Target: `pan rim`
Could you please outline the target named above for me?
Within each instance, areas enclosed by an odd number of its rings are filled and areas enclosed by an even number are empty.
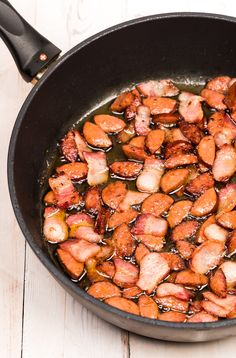
[[[17,116],[12,132],[9,144],[7,163],[7,170],[8,186],[12,207],[19,226],[27,242],[35,254],[41,262],[47,269],[62,285],[67,287],[74,295],[80,296],[83,300],[87,301],[95,307],[97,306],[102,310],[107,311],[113,315],[124,319],[128,319],[140,324],[144,323],[151,326],[157,326],[165,328],[200,331],[207,331],[216,328],[230,327],[236,325],[236,318],[212,322],[190,323],[186,322],[182,323],[156,320],[128,313],[104,303],[94,298],[77,286],[61,271],[56,267],[52,261],[34,241],[33,235],[30,232],[23,218],[17,198],[14,182],[14,159],[15,147],[18,135],[19,129],[21,125],[31,101],[49,77],[53,74],[55,70],[66,62],[68,58],[80,50],[98,39],[106,36],[112,33],[137,24],[158,20],[176,18],[206,18],[236,23],[236,18],[230,16],[211,13],[195,12],[172,12],[145,16],[123,22],[108,28],[86,39],[68,51],[57,60],[46,72],[37,84],[32,89],[25,100]]]

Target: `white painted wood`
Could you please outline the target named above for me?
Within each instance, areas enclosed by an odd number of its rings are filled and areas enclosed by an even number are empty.
[[[217,342],[194,344],[188,344],[160,342],[131,334],[129,344],[127,333],[102,321],[89,312],[79,304],[60,287],[41,264],[27,245],[25,262],[25,244],[14,217],[9,200],[6,176],[6,167],[7,149],[11,131],[17,114],[23,101],[30,89],[30,85],[25,84],[17,73],[14,63],[4,45],[0,41],[0,131],[1,135],[0,150],[0,292],[0,358],[43,358],[105,357],[109,355],[113,358],[124,357],[140,358],[145,357],[181,357],[185,355],[190,355],[194,358],[200,355],[209,356],[213,358],[235,357],[235,339],[231,338]],[[65,51],[94,33],[120,22],[140,16],[163,12],[184,11],[192,11],[213,12],[236,16],[236,6],[234,0],[195,1],[183,0],[167,0],[163,1],[149,0],[50,0],[12,0],[12,4],[18,9],[31,24]],[[24,279],[24,263],[25,265],[25,282]]]

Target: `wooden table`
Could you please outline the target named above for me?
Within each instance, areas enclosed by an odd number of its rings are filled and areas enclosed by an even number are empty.
[[[89,312],[62,289],[41,264],[26,243],[17,225],[9,199],[6,174],[7,170],[6,160],[9,140],[16,116],[24,100],[31,89],[31,85],[24,83],[17,71],[14,62],[4,45],[0,41],[0,131],[1,135],[0,146],[0,300],[0,358],[73,358],[77,357],[82,358],[93,357],[99,358],[110,357],[115,358],[140,357],[195,357],[204,356],[213,358],[220,357],[235,357],[235,347],[236,337],[210,343],[188,344],[163,342],[145,338],[130,334],[106,323]],[[236,16],[236,3],[232,0],[222,1],[218,0],[210,1],[200,0],[196,1],[182,0],[144,1],[132,0],[12,0],[12,3],[25,18],[42,33],[60,47],[64,52],[91,35],[105,28],[128,19],[150,14],[175,11],[200,11],[219,13]]]

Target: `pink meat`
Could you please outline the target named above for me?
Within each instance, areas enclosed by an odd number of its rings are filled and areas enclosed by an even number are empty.
[[[83,161],[85,160],[84,156],[84,152],[92,152],[92,151],[88,146],[85,140],[79,132],[75,130],[74,133],[74,138],[75,142],[79,157]]]
[[[56,208],[48,207],[45,208],[44,217],[43,232],[45,239],[49,242],[54,243],[58,243],[64,241],[68,238],[68,228],[65,222],[65,212]]]
[[[120,287],[128,288],[129,287],[133,287],[138,279],[139,271],[137,267],[131,263],[123,260],[119,258],[115,258],[114,260],[115,268],[116,269],[115,274],[113,278],[114,283]]]
[[[198,247],[197,247],[193,253],[192,259],[191,262],[191,269],[195,272],[197,273],[204,274],[218,265],[220,261],[224,254],[225,248],[223,243],[219,241],[217,241],[207,240]]]
[[[135,124],[135,130],[137,134],[138,135],[142,135],[146,136],[150,131],[150,128],[149,128],[151,120],[149,107],[145,106],[139,106],[137,109],[137,113],[135,117],[135,121],[134,126]]]
[[[187,322],[192,323],[206,322],[210,322],[217,321],[218,319],[218,318],[211,314],[203,310],[195,314],[188,319]]]
[[[103,240],[103,235],[100,235],[94,231],[93,227],[87,226],[79,226],[76,231],[75,233],[75,237],[78,239],[81,239],[86,240],[93,243],[97,243]]]
[[[224,213],[230,212],[236,205],[236,184],[227,184],[225,187],[219,190],[219,195],[218,212],[218,216]]]
[[[182,115],[186,122],[193,123],[201,121],[203,117],[203,111],[201,105],[202,100],[203,102],[203,98],[200,96],[194,95],[191,93],[186,92],[182,92],[179,96],[180,105],[179,106],[179,113]]]
[[[215,180],[224,182],[225,181],[226,181],[235,173],[236,169],[236,153],[235,149],[231,145],[225,144],[222,148],[217,151],[215,160],[213,166],[212,170],[213,174]]]
[[[160,284],[157,288],[156,292],[156,296],[158,297],[173,296],[180,299],[185,301],[189,301],[192,297],[192,293],[186,289],[182,286],[178,284],[170,283],[165,282],[165,283]]]
[[[83,152],[84,157],[88,165],[88,170],[87,181],[90,186],[98,185],[107,182],[109,170],[107,166],[106,154],[103,152],[90,152],[92,153],[87,152]]]
[[[79,197],[77,192],[76,192],[72,182],[68,175],[66,174],[61,174],[57,176],[49,178],[49,185],[53,191],[57,202],[57,206],[63,208],[67,208],[73,204],[79,201]]]
[[[150,158],[146,159],[144,164],[144,168],[142,172],[138,177],[136,183],[138,190],[143,192],[150,193],[154,193],[158,191],[159,190],[161,178],[164,173],[164,165],[162,160],[158,159],[148,159]]]
[[[149,97],[156,96],[162,97],[163,96],[169,96],[167,97],[176,96],[179,92],[179,90],[173,83],[170,79],[164,79],[160,80],[153,81],[155,80],[153,80],[145,82],[142,83],[137,86],[138,90],[144,95]]]
[[[122,211],[127,211],[133,205],[138,205],[142,203],[149,195],[148,193],[141,193],[137,191],[128,190],[127,193],[122,201],[119,206],[119,210]]]
[[[60,245],[60,248],[70,253],[74,258],[75,259],[80,262],[84,262],[90,258],[96,256],[99,252],[101,247],[94,243],[91,243],[86,240],[72,239],[74,240],[69,240]]]
[[[136,221],[131,231],[133,235],[142,235],[144,234],[158,236],[165,236],[166,233],[168,228],[168,224],[166,220],[162,218],[156,217],[154,215],[150,214],[141,214],[136,220]]]

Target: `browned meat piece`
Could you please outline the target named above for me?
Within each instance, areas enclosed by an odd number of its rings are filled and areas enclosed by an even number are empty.
[[[179,312],[167,311],[169,312],[159,313],[158,318],[158,319],[162,321],[177,322],[185,322],[187,318],[186,315],[180,312]]]
[[[115,267],[113,262],[108,261],[104,261],[96,267],[97,271],[102,275],[104,275],[104,277],[112,279],[114,277],[115,273]]]
[[[68,228],[65,221],[65,212],[64,210],[60,210],[52,207],[47,207],[44,212],[44,216],[43,233],[46,240],[47,241],[51,243],[57,243],[65,241],[68,237]]]
[[[58,247],[57,252],[58,258],[61,264],[62,264],[66,271],[70,276],[72,278],[76,280],[78,280],[81,275],[82,275],[84,268],[84,263],[83,263],[76,261],[70,253],[59,248]]]
[[[120,287],[125,288],[129,287],[133,287],[136,283],[138,279],[139,271],[137,267],[131,263],[123,260],[119,258],[115,258],[113,259],[115,266],[115,270],[116,268],[115,274],[113,278],[113,282]]]
[[[104,152],[91,152],[93,153],[84,152],[83,154],[86,161],[88,165],[88,170],[87,181],[90,186],[98,185],[107,182],[108,178],[109,171],[107,166],[106,155]]]
[[[64,250],[70,253],[76,260],[80,262],[84,262],[88,260],[90,258],[95,256],[100,251],[100,247],[95,243],[91,243],[86,240],[72,239],[74,240],[68,240],[60,245],[59,247]]]
[[[132,90],[132,92],[134,96],[134,98],[132,102],[125,110],[125,117],[128,121],[134,118],[136,114],[137,110],[138,107],[142,104],[141,102],[141,98],[139,93],[137,89]]]
[[[76,145],[79,157],[83,161],[85,160],[84,156],[84,152],[92,152],[92,151],[88,146],[85,140],[82,136],[79,131],[75,130],[73,131],[74,137],[74,138]]]
[[[236,296],[232,295],[228,295],[224,298],[219,298],[218,296],[211,292],[204,292],[203,294],[204,298],[208,300],[209,301],[203,301],[202,304],[203,308],[210,313],[217,316],[222,317],[226,317],[230,312],[235,311],[236,303]]]
[[[231,78],[227,76],[219,76],[214,78],[207,83],[206,88],[224,94],[228,91],[228,89],[230,82]]]
[[[230,212],[236,205],[236,184],[232,183],[233,184],[227,184],[226,186],[219,190],[219,197],[218,212],[217,217],[219,217],[224,213]]]
[[[173,169],[175,170],[170,170],[168,171],[162,176],[161,181],[161,189],[164,191],[162,192],[168,193],[172,192],[185,184],[189,175],[189,171],[186,169]]]
[[[183,240],[178,240],[176,243],[176,247],[178,251],[182,258],[186,259],[184,260],[189,260],[191,258],[196,247],[196,246],[187,241]]]
[[[72,205],[79,204],[80,200],[80,195],[76,191],[70,178],[65,174],[60,174],[55,177],[53,177],[49,178],[49,185],[54,193],[57,204],[57,206],[63,209],[65,209],[71,206]]]
[[[130,300],[122,297],[113,297],[105,300],[105,304],[106,303],[114,307],[126,312],[133,314],[139,315],[139,309],[137,305],[137,304]]]
[[[142,234],[144,235],[136,235],[135,238],[146,246],[151,250],[154,251],[159,251],[163,248],[164,244],[164,240],[163,237],[151,235]]]
[[[165,137],[165,133],[164,131],[160,129],[155,129],[157,130],[151,130],[148,134],[146,140],[146,146],[151,154],[153,154],[157,152],[162,145],[164,141]]]
[[[104,132],[109,133],[117,133],[124,129],[126,125],[124,121],[117,117],[105,114],[102,114],[94,116],[94,120],[97,126],[98,125]]]
[[[182,116],[186,122],[193,123],[201,121],[203,117],[203,111],[201,105],[202,100],[203,102],[203,98],[200,96],[198,96],[188,92],[182,92],[179,96],[180,105],[179,106],[179,112]]]
[[[141,316],[144,317],[155,319],[159,318],[158,317],[158,307],[156,303],[151,297],[145,295],[141,295],[138,300],[138,304]]]
[[[236,169],[236,152],[234,147],[230,145],[226,144],[216,152],[216,157],[213,166],[212,170],[213,174],[215,180],[224,182],[226,181],[235,173]]]
[[[198,163],[198,159],[196,155],[192,154],[174,154],[166,160],[164,164],[165,168],[170,169],[172,169],[178,166],[180,166],[194,164]]]
[[[150,128],[149,127],[151,122],[150,111],[149,107],[140,105],[137,109],[137,112],[135,118],[134,127],[135,125],[135,130],[137,135],[141,135],[145,136],[150,132]]]
[[[218,296],[223,298],[227,296],[227,289],[226,278],[222,270],[223,269],[218,268],[215,272],[215,273],[211,275],[209,283],[210,285],[211,290]]]
[[[110,213],[109,209],[105,208],[102,208],[98,213],[95,223],[95,227],[94,228],[95,232],[99,234],[104,235],[106,230],[107,224],[110,217]]]
[[[217,203],[217,195],[214,188],[209,188],[211,189],[206,190],[194,203],[190,212],[190,214],[197,217],[201,217],[206,215],[210,213],[215,210]]]
[[[135,251],[135,257],[136,261],[140,266],[140,263],[142,259],[146,254],[150,253],[149,249],[143,244],[142,243],[138,245]]]
[[[144,168],[140,175],[138,177],[136,183],[136,185],[139,191],[149,193],[154,193],[158,191],[159,190],[161,178],[164,172],[163,160],[157,159],[147,158],[149,159],[146,159],[144,164]]]
[[[215,215],[211,215],[208,219],[203,222],[196,236],[196,241],[197,243],[201,243],[205,241],[206,240],[207,240],[206,236],[204,234],[205,229],[210,225],[216,223]]]
[[[151,214],[141,214],[136,220],[131,231],[132,235],[144,235],[142,234],[149,235],[159,236],[163,237],[166,234],[168,227],[167,221],[165,219],[156,217]]]
[[[200,159],[207,165],[212,166],[214,162],[215,156],[215,142],[213,137],[211,136],[206,136],[202,138],[197,148]]]
[[[210,107],[212,107],[218,110],[224,110],[226,109],[226,105],[224,103],[225,96],[219,92],[208,89],[204,89],[201,91],[201,95]]]
[[[102,241],[103,237],[103,235],[101,235],[95,232],[93,227],[87,226],[80,226],[76,229],[75,233],[75,237],[78,239],[81,239],[86,240],[92,243],[97,243]]]
[[[118,133],[117,138],[118,143],[126,143],[132,138],[136,135],[134,126],[134,122],[132,120],[131,122],[127,124],[127,125],[122,131]]]
[[[224,229],[220,226],[214,223],[210,225],[205,228],[204,233],[205,237],[209,240],[213,240],[220,241],[224,243],[225,243],[228,235],[228,231]]]
[[[167,219],[170,227],[172,228],[181,223],[185,217],[187,217],[190,211],[192,206],[192,202],[189,200],[181,200],[181,201],[174,203],[170,208],[168,213],[168,217]]]
[[[163,297],[157,298],[158,303],[163,307],[175,310],[176,311],[186,312],[188,311],[189,303],[183,300],[181,300],[173,296],[165,296],[167,297]]]
[[[116,228],[113,234],[113,239],[115,243],[116,252],[118,256],[122,257],[131,256],[133,253],[135,249],[135,242],[131,234],[131,232],[127,224],[124,223]]]
[[[224,254],[225,250],[224,243],[223,243],[219,241],[215,241],[207,240],[198,247],[195,250],[192,257],[191,264],[191,268],[194,272],[202,274],[208,273],[207,272],[212,269],[220,263],[220,261]]]
[[[151,97],[155,96],[162,97],[168,97],[175,96],[179,93],[179,89],[174,85],[171,79],[164,79],[160,80],[152,80],[138,84],[137,88],[144,96]]]
[[[92,228],[92,230],[94,226],[94,222],[93,220],[88,214],[79,212],[79,213],[70,215],[66,218],[66,222],[70,229],[69,237],[75,237],[77,229],[81,226],[88,227]]]
[[[100,274],[97,270],[97,260],[94,258],[88,258],[90,259],[86,260],[85,265],[87,278],[89,279],[90,283],[101,282],[107,281],[107,278],[103,275]]]
[[[122,146],[122,149],[127,158],[136,160],[141,161],[143,161],[148,158],[148,154],[146,153],[144,149],[136,147],[136,146],[128,144]]]
[[[131,105],[134,99],[134,96],[132,92],[125,92],[123,93],[122,93],[115,99],[110,108],[113,112],[123,112],[127,107]]]
[[[56,205],[57,201],[54,193],[52,190],[47,193],[46,194],[43,199],[44,203],[48,205]]]
[[[86,122],[84,125],[83,129],[83,133],[86,140],[89,144],[95,147],[100,148],[108,148],[113,145],[110,139],[104,131],[97,125],[90,122]]]
[[[56,172],[59,174],[63,174],[61,173],[67,174],[70,179],[75,180],[80,180],[86,178],[88,170],[87,164],[86,163],[74,162],[72,163],[70,163],[62,165],[56,168]]]
[[[171,271],[180,271],[185,269],[186,267],[184,262],[182,258],[177,254],[170,252],[161,252],[160,255],[167,261]]]
[[[177,123],[179,120],[179,115],[175,113],[172,113],[168,114],[163,114],[155,115],[153,118],[154,123],[159,123],[166,124],[168,125]]]
[[[190,220],[188,221],[182,222],[182,223],[176,226],[175,227],[172,232],[172,240],[176,242],[180,240],[184,240],[190,238],[195,235],[196,232],[199,226],[199,225],[198,221],[194,220]]]
[[[124,298],[131,299],[137,298],[141,293],[142,295],[142,291],[137,286],[133,286],[133,287],[123,289],[123,292],[122,293]]]
[[[181,140],[178,140],[168,143],[165,149],[165,158],[167,159],[174,155],[180,154],[187,153],[193,150],[193,147],[191,143]]]
[[[170,113],[174,111],[176,106],[176,100],[171,99],[169,98],[153,97],[143,98],[143,104],[148,107],[149,107],[152,115],[167,113]]]
[[[120,225],[124,223],[128,224],[134,220],[138,215],[138,212],[135,210],[131,208],[130,209],[124,212],[116,212],[110,216],[108,223],[108,227],[109,229],[113,229]]]
[[[236,232],[235,230],[230,234],[229,239],[227,245],[228,250],[227,251],[229,256],[231,256],[236,253]]]
[[[113,297],[120,297],[121,295],[120,289],[115,285],[109,282],[97,282],[93,284],[92,284],[87,291],[87,293],[94,297],[98,299],[105,299]]]
[[[116,181],[112,183],[111,183],[105,187],[102,191],[102,198],[105,204],[113,209],[117,209],[119,205],[122,201],[127,193],[127,188],[125,183],[121,181]]]
[[[133,138],[132,138],[129,143],[130,145],[143,149],[145,149],[145,146],[146,136],[137,136]]]
[[[103,241],[107,244],[100,246],[100,250],[96,255],[95,257],[98,262],[108,259],[112,257],[114,253],[114,245],[111,239],[106,239]]]
[[[224,261],[220,266],[220,270],[221,268],[225,276],[227,285],[227,288],[230,289],[230,290],[235,288],[236,282],[236,262],[232,261]],[[236,294],[234,289],[232,293]],[[230,294],[230,291],[229,292]]]
[[[218,320],[218,318],[211,314],[210,314],[203,310],[202,312],[196,313],[187,320],[187,322],[192,323],[209,322],[213,322]]]
[[[193,195],[200,195],[204,193],[207,190],[214,186],[214,180],[212,174],[208,173],[204,173],[200,175],[199,175],[191,181],[190,182],[186,187],[186,190]]]
[[[134,178],[138,176],[141,171],[143,167],[143,165],[142,164],[133,162],[126,161],[124,162],[115,162],[110,165],[110,170],[116,175],[125,178]]]
[[[145,214],[151,214],[157,217],[161,215],[167,211],[173,203],[174,202],[173,198],[165,194],[160,193],[156,193],[151,195],[143,201],[141,208],[142,213]]]
[[[69,131],[62,140],[61,145],[62,154],[63,154],[66,159],[71,162],[75,162],[77,158],[78,154],[78,153],[74,137],[74,133],[73,131]]]
[[[197,145],[201,141],[203,134],[199,128],[198,129],[197,125],[188,123],[183,121],[179,122],[179,127],[184,136],[188,139],[194,144]]]
[[[101,209],[102,208],[101,201],[101,194],[99,188],[95,186],[88,188],[85,194],[84,200],[85,202],[85,207],[89,212],[97,214]]]
[[[165,283],[161,283],[157,288],[156,293],[156,297],[159,298],[168,296],[172,296],[182,300],[185,301],[189,301],[192,297],[193,296],[191,292],[179,284],[169,283],[163,282]]]
[[[132,205],[138,205],[142,203],[149,195],[148,193],[141,193],[137,191],[128,190],[126,195],[122,202],[120,204],[118,208],[119,211],[125,211],[129,210]]]
[[[236,109],[236,82],[234,82],[229,88],[227,94],[226,94],[224,102],[231,111],[232,112],[234,113]]]
[[[175,283],[177,283],[181,284],[185,286],[193,286],[191,287],[205,286],[208,282],[208,277],[203,274],[196,273],[189,269],[188,269],[178,272],[176,278]]]

